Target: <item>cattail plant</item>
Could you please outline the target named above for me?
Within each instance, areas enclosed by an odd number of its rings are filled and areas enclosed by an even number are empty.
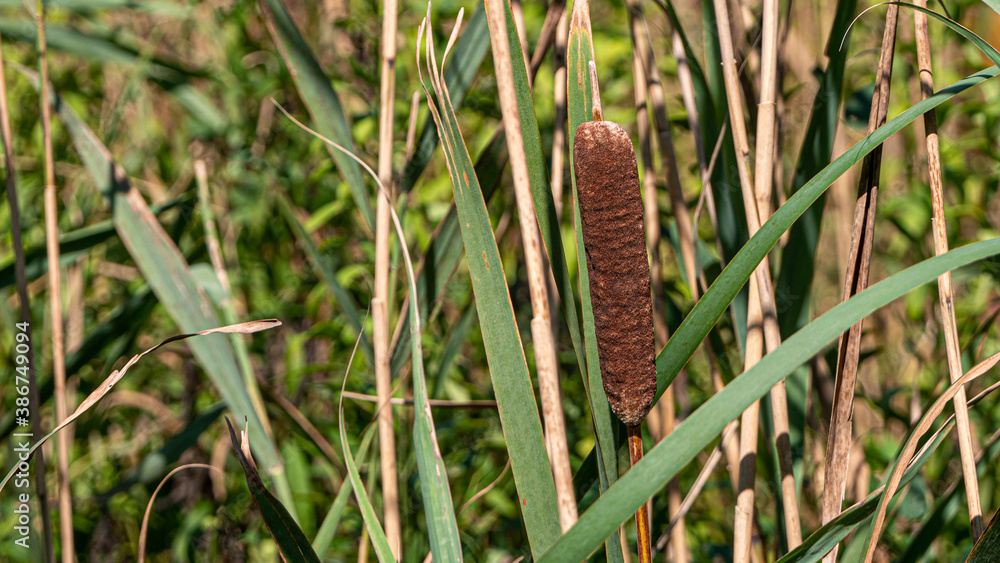
[[[593,120],[577,127],[573,150],[584,246],[586,253],[603,386],[613,412],[627,427],[630,459],[633,465],[643,456],[641,424],[652,406],[656,390],[655,352],[649,265],[646,252],[642,202],[635,153],[627,133],[616,123],[604,120],[597,87],[596,66],[590,61],[591,80],[594,85]],[[644,503],[635,516],[640,561],[651,561],[648,508]]]

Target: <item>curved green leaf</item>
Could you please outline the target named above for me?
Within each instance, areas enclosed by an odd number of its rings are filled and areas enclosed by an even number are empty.
[[[581,334],[579,317],[562,241],[556,209],[547,173],[548,169],[544,155],[530,86],[514,18],[509,1],[505,1],[508,42],[510,46],[514,86],[517,97],[521,129],[528,167],[529,179],[537,222],[539,226],[542,240],[552,270],[564,315],[585,386],[589,384],[587,376],[585,352]]]

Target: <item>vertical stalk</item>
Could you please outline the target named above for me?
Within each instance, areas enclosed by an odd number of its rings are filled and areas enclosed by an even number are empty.
[[[577,521],[577,505],[573,487],[559,386],[556,350],[552,335],[546,273],[529,181],[528,168],[521,130],[521,125],[513,79],[510,50],[507,38],[504,0],[489,0],[488,7],[494,63],[508,148],[526,262],[533,316],[531,324],[545,428],[546,445],[554,477],[561,529],[567,531]]]
[[[17,194],[16,179],[14,169],[12,132],[7,102],[6,85],[2,53],[0,47],[0,132],[4,147],[4,161],[6,174],[5,183],[6,193],[11,216],[11,236],[14,255],[15,275],[19,305],[19,321],[28,325],[30,335],[31,315],[25,270],[26,266]],[[34,347],[28,351],[28,376],[30,388],[29,398],[37,417],[32,421],[32,432],[35,437],[43,434],[38,410],[40,406],[37,388]],[[36,468],[39,473],[39,501],[42,509],[45,538],[51,539],[51,535],[44,478],[44,457],[40,449],[36,453]],[[50,550],[47,560],[52,560],[52,555]],[[51,540],[46,544],[51,550]]]
[[[825,479],[822,503],[822,523],[827,523],[840,514],[844,497],[852,434],[853,399],[857,376],[863,323],[862,319],[839,338],[834,394],[825,461]],[[867,288],[873,242],[881,160],[882,144],[863,159],[855,206],[849,258],[842,297],[844,301]],[[892,4],[888,8],[868,125],[869,134],[886,122],[890,89],[890,81],[899,5]],[[836,545],[823,559],[824,563],[836,562],[838,549]]]
[[[40,98],[44,160],[44,207],[48,273],[48,287],[53,358],[52,356],[55,408],[55,421],[62,421],[67,417],[65,360],[64,353],[59,250],[58,238],[59,234],[57,200],[58,196],[54,176],[53,148],[51,133],[51,110],[49,102],[49,88],[43,0],[36,0],[35,15],[37,30],[40,82]],[[62,561],[69,563],[73,562],[72,508],[68,469],[69,436],[60,431],[57,435],[57,463]],[[44,460],[39,456],[37,467],[38,497],[42,509],[43,531],[47,560],[53,561],[53,551],[51,525],[47,502]],[[34,415],[35,431],[40,433],[41,404],[36,396]],[[32,383],[32,393],[37,395],[37,383]]]
[[[390,337],[388,316],[390,244],[390,195],[379,190],[377,196],[376,219],[376,256],[373,306],[373,341],[375,361],[381,471],[384,520],[386,535],[394,557],[398,562],[402,554],[393,412],[389,400],[392,393],[389,342]],[[383,185],[392,186],[392,157],[394,110],[397,19],[397,0],[383,0],[382,36],[378,175]]]
[[[983,531],[983,520],[978,487],[975,457],[966,400],[965,387],[959,389],[954,399],[957,432],[973,541],[977,542]],[[924,124],[928,162],[928,171],[932,202],[932,232],[935,256],[948,252],[947,228],[936,113],[931,111],[924,114]],[[953,303],[952,284],[950,271],[938,277],[939,298],[942,329],[944,333],[950,380],[953,383],[963,376],[960,348]],[[915,35],[922,100],[933,94],[933,77],[927,17],[924,13],[914,10]],[[915,0],[918,6],[926,7],[926,0]]]

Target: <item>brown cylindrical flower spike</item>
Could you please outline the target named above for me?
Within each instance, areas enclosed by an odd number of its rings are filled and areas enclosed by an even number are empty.
[[[615,122],[594,120],[580,125],[577,130],[573,150],[583,237],[589,275],[595,327],[603,385],[613,412],[627,425],[640,424],[652,406],[656,388],[655,349],[649,267],[643,225],[643,208],[634,149],[626,132]]]

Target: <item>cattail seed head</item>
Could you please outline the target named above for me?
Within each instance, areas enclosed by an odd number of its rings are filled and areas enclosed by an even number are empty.
[[[643,208],[634,149],[628,136],[618,124],[607,121],[592,121],[580,125],[576,133],[573,150],[583,238],[587,261],[597,342],[603,385],[613,412],[627,425],[639,424],[652,406],[656,388],[655,351],[649,267],[643,225]]]

